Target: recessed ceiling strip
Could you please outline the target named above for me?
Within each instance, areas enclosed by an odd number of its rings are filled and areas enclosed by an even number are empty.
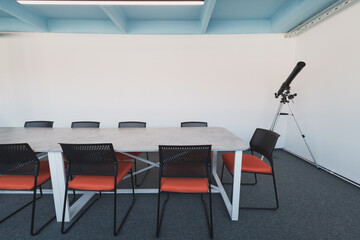
[[[205,0],[103,0],[105,1],[97,0],[17,0],[17,2],[21,4],[38,5],[164,5],[168,6],[175,5],[203,5]]]
[[[308,29],[317,23],[323,20],[333,14],[337,12],[341,9],[349,5],[354,0],[339,0],[339,1],[329,7],[316,15],[307,20],[300,25],[285,34],[285,38],[290,38],[295,36]]]

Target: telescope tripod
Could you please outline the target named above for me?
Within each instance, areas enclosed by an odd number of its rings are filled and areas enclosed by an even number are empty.
[[[276,114],[271,126],[270,130],[272,131],[275,129],[279,116],[284,115],[289,115],[293,117],[298,129],[305,144],[317,168],[319,168],[319,166],[315,159],[313,154],[305,138],[305,136],[300,128],[300,127],[294,113],[290,104],[289,99],[293,100],[292,99],[296,96],[296,94],[292,95],[285,94],[287,95],[283,95],[281,100]],[[288,105],[290,112],[291,113],[285,113],[281,112],[282,109],[284,105]]]

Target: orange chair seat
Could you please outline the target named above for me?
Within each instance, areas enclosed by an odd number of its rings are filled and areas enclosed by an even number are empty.
[[[169,192],[188,193],[207,193],[209,189],[209,185],[208,180],[207,178],[170,178],[164,177],[162,178],[161,179],[161,185],[160,190],[163,191]]]
[[[34,177],[36,176],[30,175],[3,175],[1,176],[0,177],[0,189],[19,190],[30,190],[34,188]],[[49,165],[48,161],[40,161],[39,172],[37,179],[37,187],[50,179],[50,174]]]
[[[242,157],[242,171],[245,172],[259,173],[270,174],[272,173],[272,168],[267,164],[263,161],[257,157],[253,155],[244,154]],[[233,153],[223,153],[222,156],[224,163],[228,169],[232,172],[234,172],[234,162],[235,154]]]
[[[89,176],[79,175],[81,176],[77,176],[70,182],[68,186],[70,189],[89,190],[96,191],[100,191],[113,190],[114,188],[114,177],[112,176]],[[118,169],[117,180],[116,184],[117,186],[124,177],[130,170],[133,167],[134,163],[129,161],[118,161]]]
[[[115,153],[116,155],[117,160],[123,160],[134,159],[130,157],[121,153],[117,152]],[[140,152],[131,152],[128,154],[136,155],[134,156],[138,156],[142,153]]]

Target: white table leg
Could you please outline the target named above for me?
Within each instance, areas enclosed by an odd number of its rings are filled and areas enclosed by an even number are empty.
[[[49,162],[53,192],[54,202],[57,220],[59,222],[63,221],[62,220],[62,215],[64,199],[65,187],[65,181],[64,162],[63,157],[61,152],[49,152],[48,154]],[[65,212],[65,221],[69,221],[69,205],[67,202],[67,206]]]
[[[212,164],[212,173],[215,174],[217,173],[217,160],[218,156],[217,158],[218,153],[217,151],[213,151]]]
[[[63,157],[61,152],[49,152],[48,154],[49,160],[51,179],[53,191],[54,202],[57,221],[60,222],[62,221],[62,217],[65,189],[65,184],[66,180]],[[68,198],[67,199],[65,211],[65,222],[68,222],[78,214],[81,210],[91,199],[95,194],[95,192],[85,192],[70,208]]]
[[[233,195],[232,204],[230,201],[223,186],[217,173],[217,151],[213,151],[212,167],[212,171],[215,181],[217,185],[216,189],[221,195],[223,199],[225,205],[228,211],[230,216],[233,221],[238,221],[239,209],[240,188],[241,174],[242,151],[236,151],[235,154],[235,162],[234,181],[233,192],[232,197]]]
[[[240,194],[241,180],[241,176],[242,156],[242,151],[235,151],[235,158],[234,169],[233,184],[232,203],[231,217],[232,221],[238,221],[239,215],[239,208]]]

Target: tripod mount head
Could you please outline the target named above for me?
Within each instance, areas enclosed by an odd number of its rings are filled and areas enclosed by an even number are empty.
[[[291,94],[290,89],[290,87],[284,91],[281,95],[281,99],[280,102],[286,104],[284,103],[289,103],[289,101],[294,99],[297,95],[297,93]],[[280,96],[276,96],[276,93],[275,92],[275,97],[277,98]]]

